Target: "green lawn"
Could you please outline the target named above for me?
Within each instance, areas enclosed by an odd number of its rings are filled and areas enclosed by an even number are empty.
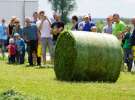
[[[84,82],[78,83],[73,83],[57,81],[53,70],[52,68],[36,69],[38,68],[29,68],[25,67],[25,65],[20,66],[18,65],[7,65],[6,62],[0,61],[0,93],[10,89],[15,89],[13,90],[18,91],[28,96],[37,97],[41,99],[42,100],[135,100],[135,75],[133,75],[129,73],[121,73],[121,75],[119,79],[116,84],[102,83],[82,83]]]

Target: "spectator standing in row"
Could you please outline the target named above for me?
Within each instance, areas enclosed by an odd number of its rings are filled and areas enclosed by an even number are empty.
[[[42,49],[43,59],[43,63],[46,64],[46,54],[47,46],[49,48],[49,52],[51,56],[51,60],[53,60],[54,56],[53,49],[53,44],[51,32],[51,23],[47,17],[46,15],[45,17],[45,12],[44,11],[40,11],[39,14],[39,21],[37,21],[37,26],[39,30],[39,31],[41,34],[41,41]]]
[[[13,29],[12,33],[13,31],[12,36],[13,34],[12,38],[16,32],[17,33],[22,37],[23,37],[23,29],[20,24],[20,20],[17,18],[16,17],[14,24],[15,22]]]
[[[133,32],[131,36],[131,43],[133,55],[133,60],[135,64],[135,18],[133,18],[132,21],[132,23],[134,27]]]
[[[72,19],[72,25],[73,25],[71,29],[71,30],[76,31],[78,30],[78,17],[77,16],[73,16]]]
[[[85,23],[83,29],[83,31],[91,31],[91,28],[96,25],[92,22],[90,20],[89,16],[85,16],[84,19]]]
[[[107,24],[103,29],[103,33],[105,33],[112,34],[113,22],[113,18],[114,17],[110,16],[106,18]]]
[[[126,29],[126,25],[122,20],[121,22],[119,14],[114,14],[113,17],[114,24],[113,27],[113,33],[112,31],[113,35],[115,35],[121,42],[122,40]]]
[[[78,24],[78,27],[80,31],[86,31],[91,32],[91,28],[96,25],[91,21],[91,17],[89,18],[90,17],[86,15],[85,17],[84,15],[83,21]]]
[[[53,40],[54,46],[56,44],[58,37],[60,34],[64,29],[64,22],[61,21],[61,17],[58,13],[56,16],[55,14],[55,21],[51,26],[53,38]]]
[[[6,50],[7,40],[7,36],[8,38],[7,33],[8,31],[5,19],[3,19],[1,20],[0,29],[0,50],[2,54],[3,59],[4,59]]]
[[[14,16],[15,17],[12,17],[8,26],[8,40],[12,37],[13,37],[13,29],[15,26],[15,20],[18,18]],[[8,42],[9,42],[10,41],[8,41]]]
[[[18,33],[15,33],[14,35],[16,48],[16,60],[18,64],[24,64],[24,60],[25,62],[24,58],[25,60],[25,43],[23,39],[23,37],[22,39]]]
[[[36,57],[37,52],[38,38],[38,30],[36,24],[31,24],[31,22],[30,18],[25,18],[25,26],[23,30],[23,36],[25,41],[27,45],[28,58],[29,66],[33,66],[34,65],[33,62],[33,55],[35,55]]]
[[[132,53],[131,40],[131,27],[127,26],[125,35],[123,41],[122,39],[122,44],[124,45],[122,45],[124,52],[124,60],[128,67],[128,71],[130,72],[132,67],[133,60]]]

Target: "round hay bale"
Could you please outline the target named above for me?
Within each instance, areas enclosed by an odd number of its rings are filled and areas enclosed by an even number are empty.
[[[58,39],[55,50],[54,68],[57,79],[61,80],[70,81],[95,81],[112,82],[116,82],[119,76],[121,67],[123,64],[123,54],[122,49],[120,45],[120,43],[116,37],[112,35],[95,33],[85,32],[77,31],[71,32],[65,31],[67,32],[63,32]]]

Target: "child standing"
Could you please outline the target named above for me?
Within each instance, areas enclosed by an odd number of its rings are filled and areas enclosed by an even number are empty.
[[[24,64],[25,52],[25,42],[24,41],[18,33],[15,33],[14,35],[15,39],[15,43],[17,48],[17,56],[16,54],[17,63],[22,64]]]
[[[12,38],[10,39],[9,40],[9,44],[7,48],[8,50],[8,63],[10,64],[14,64],[15,62],[16,51],[16,47],[14,43],[14,39]]]
[[[123,40],[122,40],[124,52],[124,57],[125,63],[126,63],[128,67],[128,71],[130,72],[132,67],[133,58],[132,54],[131,41],[131,29],[132,28],[128,27],[126,28],[126,32]]]

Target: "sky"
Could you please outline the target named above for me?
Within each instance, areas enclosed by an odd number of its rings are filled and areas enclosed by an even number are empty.
[[[119,13],[121,17],[131,18],[135,16],[134,9],[135,11],[135,0],[76,0],[77,5],[76,6],[75,10],[70,14],[70,16],[75,15],[80,16],[87,15],[89,13],[93,16],[91,17],[98,18],[105,18],[110,15],[114,13]],[[48,2],[48,0],[39,0],[39,5],[40,9],[44,9],[45,10],[47,15],[50,16],[52,15],[51,5]]]

